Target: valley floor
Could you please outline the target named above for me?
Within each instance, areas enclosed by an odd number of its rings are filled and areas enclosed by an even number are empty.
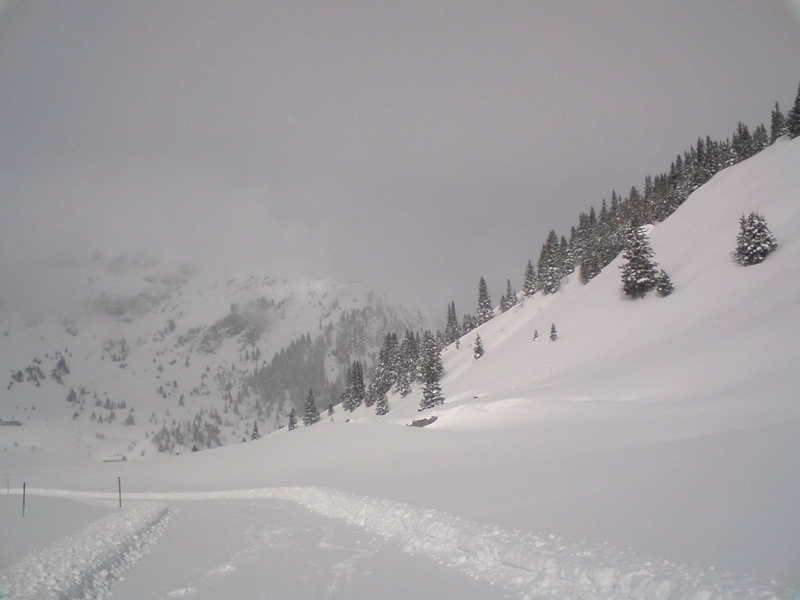
[[[19,488],[0,496],[3,529],[15,545],[4,542],[2,591],[14,598],[49,598],[59,589],[81,590],[70,597],[115,598],[237,597],[260,598],[540,598],[790,598],[800,550],[796,536],[798,491],[792,465],[800,454],[800,425],[785,423],[667,442],[610,448],[585,454],[578,449],[539,459],[516,455],[524,445],[507,431],[496,436],[355,423],[331,424],[247,444],[154,462],[105,464],[28,473],[52,488],[28,486],[26,517],[22,520]],[[275,461],[274,457],[303,436],[311,448],[321,449],[334,437],[348,434],[354,445],[346,457],[310,455]],[[398,457],[384,471],[365,458],[346,470],[341,458],[354,458],[353,448],[380,447]],[[123,509],[117,505],[114,471],[123,473]],[[428,452],[432,458],[424,469],[413,467]],[[780,451],[787,453],[784,462],[774,462]],[[524,468],[524,482],[513,476]]]

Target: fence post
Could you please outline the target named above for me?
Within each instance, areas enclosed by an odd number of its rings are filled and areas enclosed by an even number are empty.
[[[122,507],[121,492],[121,477],[118,477],[118,485],[119,501],[119,505],[120,509]]]
[[[23,482],[23,496],[22,511],[22,515],[23,519],[25,515],[25,511],[26,491],[26,484],[27,483]]]

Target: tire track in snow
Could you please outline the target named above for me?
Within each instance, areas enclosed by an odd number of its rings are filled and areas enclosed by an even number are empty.
[[[57,541],[23,559],[0,576],[0,598],[8,597],[14,600],[53,600],[67,598],[101,599],[108,596],[110,589],[119,577],[149,551],[166,526],[169,519],[169,510],[162,504],[149,502],[137,504],[99,519],[80,532]]]
[[[403,503],[351,494],[328,488],[314,487],[280,487],[270,488],[204,492],[158,493],[128,493],[128,499],[159,501],[180,500],[224,500],[274,498],[294,501],[310,510],[329,517],[336,518],[401,544],[406,552],[420,553],[478,579],[502,586],[525,600],[547,597],[563,599],[654,600],[780,600],[791,597],[788,590],[781,590],[753,579],[737,579],[727,574],[662,561],[647,560],[608,546],[593,546],[552,536],[505,530],[477,523],[434,510],[416,508]],[[116,498],[113,494],[99,494],[58,490],[30,490],[31,494],[70,497]]]

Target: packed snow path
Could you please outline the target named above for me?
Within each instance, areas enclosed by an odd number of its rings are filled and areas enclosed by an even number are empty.
[[[164,501],[281,499],[293,501],[319,514],[339,519],[400,544],[406,552],[424,555],[479,580],[500,586],[522,599],[544,598],[688,600],[781,599],[790,595],[755,580],[738,580],[730,575],[678,565],[665,561],[642,560],[631,553],[604,546],[598,547],[558,538],[490,527],[433,510],[415,508],[403,503],[355,495],[320,487],[281,487],[230,491],[126,494],[128,500]],[[6,577],[19,592],[11,597],[57,597],[62,589],[98,590],[95,595],[102,598],[103,582],[113,579],[115,564],[130,565],[143,551],[165,521],[166,508],[160,505],[146,504],[127,513],[109,516],[97,522],[81,534],[67,539],[17,565]],[[38,489],[29,494],[78,498],[115,498],[113,494]],[[29,593],[34,590],[53,590],[51,596]],[[109,560],[108,548],[116,549]]]
[[[66,537],[27,557],[15,565],[0,577],[0,599],[7,596],[15,600],[43,600],[69,598],[99,599],[107,597],[110,587],[147,552],[166,526],[169,514],[168,508],[161,503],[139,503],[102,518],[90,525],[80,533]]]

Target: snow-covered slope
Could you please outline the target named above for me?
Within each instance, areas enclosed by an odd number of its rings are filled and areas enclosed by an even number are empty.
[[[16,488],[24,479],[41,494],[112,498],[119,475],[130,498],[182,506],[158,543],[190,554],[201,540],[199,524],[213,529],[225,554],[203,572],[187,568],[184,575],[146,557],[116,589],[152,599],[190,593],[199,598],[219,597],[219,585],[211,574],[240,568],[241,578],[228,578],[228,589],[241,589],[250,563],[271,577],[247,579],[251,596],[306,597],[492,597],[483,584],[516,598],[794,598],[800,579],[800,283],[800,142],[782,140],[756,156],[716,175],[667,220],[649,231],[656,259],[676,284],[672,296],[628,300],[621,295],[618,261],[584,287],[571,276],[558,294],[531,298],[445,349],[444,405],[419,414],[420,391],[389,399],[391,411],[381,419],[363,409],[294,431],[279,430],[257,441],[179,457],[160,456],[151,461],[70,466],[33,465],[21,455],[0,455],[0,465]],[[731,259],[741,214],[761,211],[778,240],[778,250],[761,265],[740,268]],[[399,561],[390,549],[395,546],[477,579],[475,594],[433,592],[444,573]],[[310,578],[318,586],[304,595],[270,582]],[[338,521],[320,524],[313,515],[293,512],[278,501],[290,500]],[[341,521],[370,534],[368,539],[346,537]],[[476,362],[470,345],[479,332],[486,354]],[[434,415],[439,418],[426,428],[407,427],[414,418]],[[238,546],[228,541],[239,526],[249,541]],[[560,337],[553,343],[546,336],[554,322]],[[338,562],[327,554],[333,547],[344,556]],[[281,562],[283,555],[298,556],[296,563]]]

